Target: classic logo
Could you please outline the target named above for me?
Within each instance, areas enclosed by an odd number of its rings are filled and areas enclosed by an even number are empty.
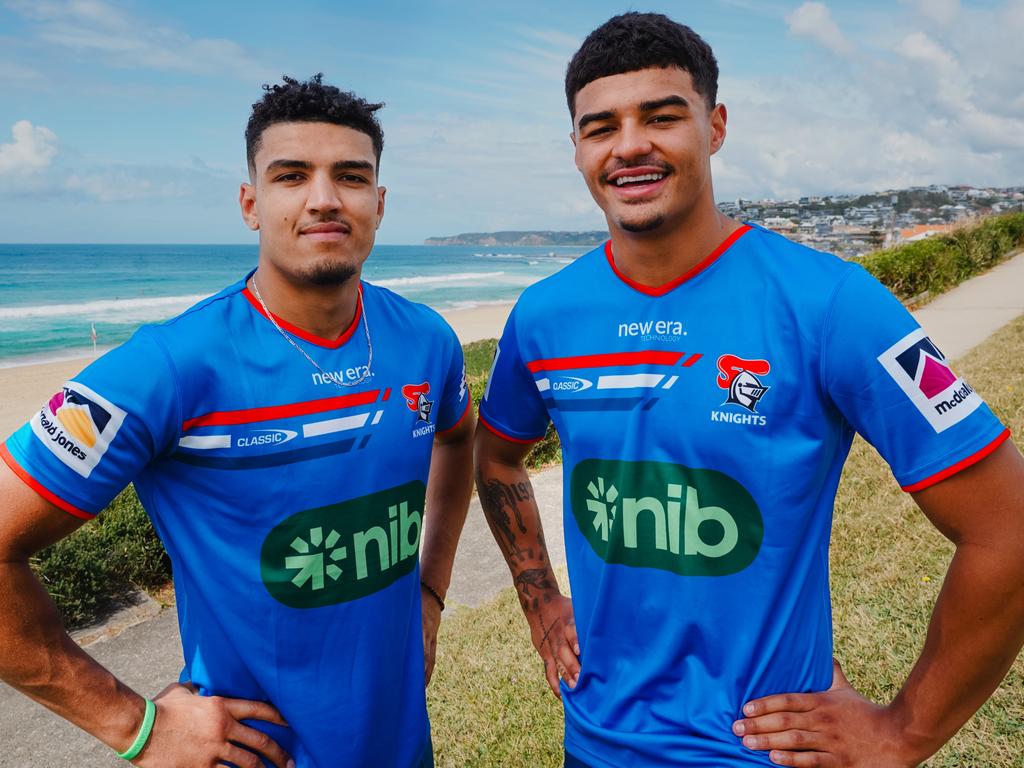
[[[927,336],[924,330],[919,328],[906,336],[878,357],[879,362],[919,410],[936,432],[941,432],[967,417],[983,403],[982,399],[968,384],[951,370],[944,356]]]
[[[418,557],[426,485],[417,480],[400,486],[330,506],[299,512],[284,520],[271,530],[264,542],[261,553],[261,576],[267,590],[276,600],[292,608],[316,608],[355,600],[377,592],[414,570]]]
[[[763,520],[756,502],[741,484],[729,476],[716,470],[696,469],[665,462],[635,462],[589,459],[576,464],[570,479],[570,500],[573,513],[580,530],[598,556],[607,562],[637,567],[650,567],[688,576],[723,576],[741,571],[752,563],[760,548],[763,537]]]
[[[550,389],[555,392],[577,392],[584,391],[594,386],[592,381],[580,377],[563,376],[559,377],[554,377],[550,379]]]
[[[262,430],[255,430],[245,435],[239,436],[236,440],[236,447],[246,447],[275,445],[285,443],[297,437],[297,432],[292,430],[280,429],[264,429]]]
[[[730,404],[738,405],[753,413],[758,403],[770,387],[763,384],[758,377],[769,374],[771,369],[770,363],[766,360],[750,360],[727,354],[719,357],[717,383],[719,387],[728,391],[728,397],[723,405]]]
[[[83,477],[87,479],[108,448],[126,416],[125,412],[84,385],[71,381],[50,399],[30,421],[32,431],[63,463]]]
[[[404,385],[401,389],[403,395],[406,400],[406,404],[409,409],[417,414],[419,421],[429,422],[433,405],[433,401],[429,400],[424,396],[430,392],[430,383],[426,381],[418,385]]]

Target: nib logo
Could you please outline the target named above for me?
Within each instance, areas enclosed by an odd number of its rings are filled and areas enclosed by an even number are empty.
[[[344,560],[347,556],[346,546],[336,547],[341,535],[332,528],[325,541],[321,526],[309,529],[308,540],[297,536],[291,543],[291,549],[301,554],[286,557],[284,566],[288,569],[296,569],[300,571],[290,580],[295,586],[301,588],[310,582],[313,592],[325,588],[325,574],[335,581],[342,575],[342,570],[332,562],[325,567],[325,555],[332,561]],[[316,548],[322,551],[313,552]]]
[[[739,572],[751,564],[757,556],[763,539],[764,525],[760,510],[751,495],[734,478],[714,470],[698,469],[662,462],[639,461],[635,462],[588,459],[575,465],[570,478],[570,505],[579,530],[597,555],[606,562],[635,567],[654,568],[685,576],[723,576]]]
[[[615,502],[619,496],[618,492],[614,485],[609,484],[606,491],[604,478],[598,477],[595,482],[587,483],[587,490],[592,498],[586,499],[586,507],[588,511],[594,514],[593,526],[604,542],[608,542],[610,531],[616,517],[617,508]]]

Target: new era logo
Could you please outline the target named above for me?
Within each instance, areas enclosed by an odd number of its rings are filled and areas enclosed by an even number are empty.
[[[979,395],[950,369],[943,354],[926,335],[924,330],[919,328],[906,336],[879,356],[878,360],[926,419],[936,432],[941,432],[961,421],[980,406],[982,401]]]

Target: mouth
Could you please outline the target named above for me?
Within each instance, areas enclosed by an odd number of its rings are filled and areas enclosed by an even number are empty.
[[[638,167],[623,168],[612,172],[606,176],[606,183],[610,185],[620,197],[627,199],[633,199],[646,197],[660,190],[670,173],[669,169],[657,166],[644,166]]]
[[[315,241],[332,241],[344,239],[350,234],[351,228],[346,224],[339,222],[322,222],[304,227],[300,230],[300,236],[308,238]]]

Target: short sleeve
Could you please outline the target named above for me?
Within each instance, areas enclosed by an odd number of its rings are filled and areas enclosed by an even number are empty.
[[[547,428],[549,417],[533,376],[524,362],[517,332],[516,310],[512,310],[497,348],[486,388],[480,406],[480,419],[483,425],[503,438],[516,442],[532,442],[543,438]]]
[[[454,331],[445,322],[446,342],[449,348],[448,362],[437,420],[438,430],[442,432],[452,429],[461,423],[471,406],[471,398],[466,377],[463,349]]]
[[[180,402],[169,356],[148,329],[142,329],[123,345],[107,353],[61,387],[44,403],[27,424],[14,433],[0,450],[4,460],[19,477],[48,501],[76,516],[90,518],[101,510],[152,461],[175,441],[180,427]]]
[[[852,265],[836,291],[824,327],[822,346],[822,381],[826,392],[847,421],[881,453],[904,490],[917,492],[984,458],[1010,435],[975,390],[952,370],[950,363],[910,314],[888,290],[859,266]]]

